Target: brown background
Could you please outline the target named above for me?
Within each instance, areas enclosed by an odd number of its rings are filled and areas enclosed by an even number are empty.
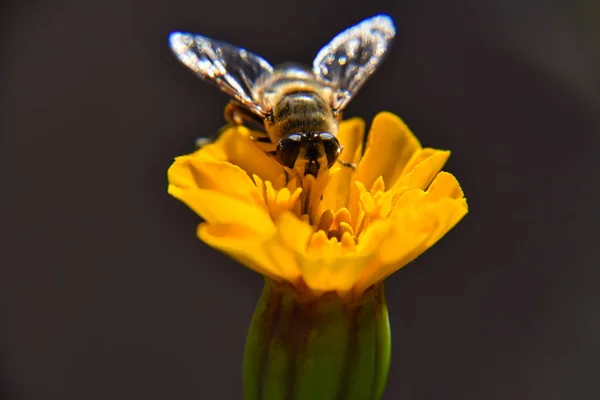
[[[378,12],[391,13],[399,30],[389,58],[349,107],[347,115],[371,119],[378,110],[390,110],[402,116],[425,144],[454,151],[446,170],[456,173],[466,192],[472,213],[432,250],[388,280],[387,290],[393,328],[393,359],[386,399],[537,400],[600,399],[600,252],[598,247],[600,184],[600,8],[593,0],[535,1],[321,1],[98,1],[15,2],[0,11],[0,164],[1,179],[0,318],[0,399],[240,399],[240,366],[246,330],[261,288],[261,278],[195,239],[197,216],[166,194],[166,171],[173,157],[190,151],[195,137],[213,133],[223,124],[221,113],[227,98],[195,78],[171,56],[166,43],[171,29],[196,32],[244,46],[275,63],[292,60],[309,63],[321,46],[342,29]]]

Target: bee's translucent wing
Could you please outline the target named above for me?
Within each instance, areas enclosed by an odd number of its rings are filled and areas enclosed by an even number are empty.
[[[332,105],[336,111],[341,111],[356,94],[360,88],[381,62],[395,34],[395,28],[392,19],[385,15],[379,15],[367,19],[337,35],[330,43],[320,50],[313,63],[313,72],[317,78],[333,88],[337,94]]]
[[[221,90],[234,98],[251,111],[262,117],[266,115],[267,111],[260,101],[253,87],[259,77],[273,72],[273,67],[264,59],[243,49],[224,42],[214,40],[200,35],[177,32],[172,32],[169,38],[170,46],[173,52],[179,60],[201,78],[216,83]]]

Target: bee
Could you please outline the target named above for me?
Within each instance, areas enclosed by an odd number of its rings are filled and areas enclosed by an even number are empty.
[[[246,50],[227,43],[192,33],[172,32],[169,38],[170,47],[176,57],[200,78],[212,82],[232,98],[225,110],[225,117],[229,123],[260,127],[263,133],[253,139],[266,145],[265,150],[282,165],[300,174],[317,176],[322,171],[330,168],[337,162],[352,166],[338,159],[343,148],[336,137],[343,110],[381,63],[395,34],[393,19],[386,15],[378,15],[367,19],[341,32],[319,51],[313,62],[312,69],[298,64],[288,63],[274,67],[261,57]]]

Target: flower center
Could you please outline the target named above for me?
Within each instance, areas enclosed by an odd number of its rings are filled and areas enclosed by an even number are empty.
[[[341,242],[344,235],[348,234],[353,240],[357,239],[354,228],[353,229],[351,215],[347,208],[344,207],[338,210],[334,213],[331,209],[327,209],[322,213],[316,226],[316,231],[324,231],[329,239],[335,238]]]
[[[359,240],[360,236],[373,221],[388,216],[391,205],[389,200],[390,196],[385,196],[385,187],[382,176],[377,179],[369,191],[361,182],[354,182],[356,189],[355,196],[350,196],[348,207],[343,207],[336,210],[321,208],[324,190],[329,180],[327,172],[317,178],[310,175],[293,179],[288,175],[280,177],[276,182],[265,181],[254,175],[254,180],[272,219],[276,221],[283,212],[291,212],[312,227],[314,232],[309,242],[309,247],[319,247],[326,242],[353,249]]]

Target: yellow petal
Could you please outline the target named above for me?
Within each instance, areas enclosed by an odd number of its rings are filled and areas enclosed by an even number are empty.
[[[169,188],[169,193],[183,202],[187,205],[207,222],[214,225],[239,225],[247,227],[251,231],[265,235],[269,235],[273,234],[275,227],[266,208],[261,207],[215,191],[203,189],[186,189],[170,185]]]
[[[427,248],[426,242],[431,233],[427,231],[420,230],[418,225],[416,226],[412,220],[403,221],[398,217],[395,221],[385,220],[377,221],[369,226],[360,238],[365,251],[372,248],[376,250],[376,261],[369,266],[357,280],[355,290],[360,293],[372,285],[379,282],[415,258]]]
[[[365,128],[365,124],[363,120],[359,118],[353,118],[341,122],[339,128],[337,136],[338,140],[343,148],[339,158],[342,161],[346,163],[358,163],[362,155]]]
[[[426,189],[439,172],[446,162],[450,155],[450,151],[435,150],[426,158],[414,167],[410,172],[403,176],[396,182],[395,186],[414,188]]]
[[[350,290],[367,263],[364,258],[352,251],[348,251],[348,247],[334,239],[329,240],[323,231],[318,231],[313,234],[313,230],[308,224],[303,222],[291,213],[285,213],[277,220],[277,233],[285,247],[293,250],[294,255],[288,263],[297,263],[302,277],[306,285],[315,293],[326,291],[337,291],[342,294]]]
[[[269,259],[272,265],[276,266],[276,270],[278,275],[287,281],[293,284],[297,283],[301,277],[300,267],[299,267],[296,253],[281,239],[280,235],[276,235],[269,240],[264,242],[260,251],[263,251]]]
[[[423,161],[431,156],[436,152],[440,151],[432,148],[424,148],[414,152],[409,161],[405,166],[400,176],[402,176],[412,171],[415,166],[419,164]]]
[[[320,271],[328,276],[327,266],[322,261],[322,257],[309,257],[308,254],[309,241],[316,247],[328,246],[328,239],[323,231],[318,231],[313,234],[313,230],[310,225],[302,221],[294,215],[290,213],[283,213],[277,222],[277,227],[278,237],[283,245],[291,251],[293,255],[289,256],[288,262],[292,262],[297,265],[301,275],[307,286],[315,292],[323,291],[329,282],[325,283],[326,279],[321,277]],[[317,272],[317,277],[314,272]]]
[[[369,226],[360,238],[362,246],[367,247],[372,243],[371,247],[377,245],[379,262],[365,272],[358,282],[356,290],[363,290],[385,278],[417,257],[429,248],[442,237],[466,215],[468,208],[457,180],[449,173],[440,173],[431,184],[427,192],[417,189],[408,189],[399,194],[393,211],[387,220],[379,221]],[[386,229],[380,225],[388,225]]]
[[[292,213],[288,212],[283,212],[277,221],[277,230],[280,240],[289,248],[298,254],[305,253],[310,237],[313,233],[312,227],[307,223],[302,221]]]
[[[364,255],[368,255],[379,251],[380,244],[388,238],[393,227],[387,220],[376,220],[360,235],[357,247],[358,252]]]
[[[343,296],[353,288],[356,282],[368,265],[373,255],[365,256],[354,253],[342,253],[343,248],[341,244],[334,239],[328,241],[318,254],[305,254],[299,261],[303,279],[307,286],[314,292],[318,292],[336,291],[339,295]]]
[[[269,156],[258,146],[250,139],[251,131],[242,126],[237,126],[227,129],[214,143],[204,146],[192,155],[198,157],[207,158],[220,161],[227,161],[240,167],[251,177],[256,174],[264,180],[275,182],[284,172],[283,168],[276,160]]]
[[[246,173],[239,167],[224,161],[218,161],[191,156],[183,156],[177,158],[168,171],[168,178],[170,185],[186,190],[195,188],[213,190],[257,205],[263,203],[262,197],[256,186]]]
[[[358,165],[356,179],[364,184],[367,188],[371,188],[377,178],[382,176],[386,186],[391,187],[404,169],[414,153],[422,148],[420,143],[400,118],[388,112],[382,112],[375,117],[368,135],[368,142],[364,156]]]
[[[430,197],[430,201],[435,201],[440,200],[445,197],[455,199],[459,199],[464,197],[464,194],[458,182],[455,177],[451,174],[446,172],[440,172],[436,177],[427,190]]]
[[[207,244],[225,253],[237,261],[259,273],[277,281],[285,280],[291,282],[297,279],[299,274],[297,268],[295,275],[291,269],[286,270],[282,270],[272,257],[264,251],[265,243],[270,237],[259,234],[249,230],[244,226],[234,225],[209,225],[203,222],[198,229],[198,237]]]
[[[430,236],[427,241],[427,249],[433,245],[440,239],[452,228],[467,214],[468,210],[467,204],[465,198],[460,199],[444,199],[436,203],[435,204],[435,211],[437,215],[437,224],[432,231]]]
[[[381,202],[383,210],[388,210],[395,206],[397,196],[401,194],[405,196],[406,189],[420,189],[425,190],[431,183],[448,159],[450,152],[446,151],[430,149],[425,149],[422,151],[417,151],[417,153],[426,153],[427,157],[422,159],[419,163],[412,167],[410,171],[404,175],[396,182],[392,188],[383,195]],[[413,192],[411,195],[421,196],[420,192]]]
[[[330,175],[331,179],[329,183],[325,188],[323,194],[323,198],[320,204],[320,208],[322,211],[330,209],[331,210],[336,210],[340,208],[348,206],[349,189],[352,185],[354,171],[350,168],[338,164],[330,169]]]

